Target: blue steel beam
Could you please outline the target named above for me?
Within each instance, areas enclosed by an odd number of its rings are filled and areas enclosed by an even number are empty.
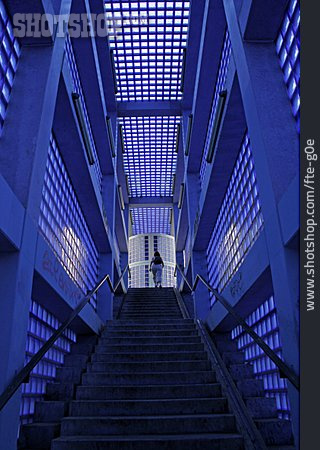
[[[122,102],[118,102],[117,107],[117,114],[119,117],[142,116],[178,116],[182,114],[182,106],[181,101],[137,101],[133,102],[129,101],[124,101]]]
[[[194,93],[192,112],[194,117],[193,126],[190,143],[190,155],[188,165],[188,172],[198,173],[201,160],[202,151],[205,143],[206,133],[218,69],[226,24],[222,0],[209,1],[207,0],[202,28],[202,32]]]

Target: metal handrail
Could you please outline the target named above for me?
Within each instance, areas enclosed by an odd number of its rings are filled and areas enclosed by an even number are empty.
[[[29,376],[34,367],[39,363],[42,358],[50,349],[65,330],[78,315],[90,300],[92,298],[105,282],[107,282],[111,292],[115,294],[127,270],[130,272],[129,265],[127,265],[114,288],[109,274],[105,275],[92,290],[88,292],[78,305],[72,312],[69,317],[52,335],[41,348],[21,370],[16,374],[11,382],[3,392],[0,397],[0,412],[20,386],[29,379]]]
[[[200,280],[206,286],[209,291],[213,293],[216,298],[228,311],[235,319],[238,324],[242,326],[245,331],[251,336],[254,341],[275,364],[278,368],[282,377],[287,378],[298,391],[300,388],[300,380],[298,375],[282,360],[278,356],[263,340],[245,321],[235,310],[228,301],[199,274],[197,274],[192,285],[188,281],[182,269],[177,264],[176,266],[174,274],[175,277],[178,270],[191,292],[195,291]]]

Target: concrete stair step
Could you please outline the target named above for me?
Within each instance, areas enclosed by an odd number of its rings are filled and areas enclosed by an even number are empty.
[[[35,407],[34,422],[41,423],[56,423],[60,421],[62,417],[68,414],[68,402],[60,401],[39,401],[41,402],[36,402]]]
[[[254,378],[254,374],[253,367],[251,364],[231,364],[229,367],[229,371],[233,379],[233,380],[238,381],[246,379],[250,379]]]
[[[151,329],[139,330],[129,330],[125,329],[121,330],[111,330],[109,329],[103,333],[102,332],[101,338],[121,337],[124,336],[129,338],[142,337],[148,336],[149,337],[166,337],[189,336],[193,336],[198,335],[198,331],[194,329],[178,330],[173,329],[167,330],[155,330]]]
[[[209,361],[202,360],[204,361],[180,361],[140,362],[94,362],[88,364],[87,371],[89,373],[93,372],[116,373],[126,372],[127,373],[145,373],[152,372],[150,373],[161,372],[179,372],[203,371],[212,370]]]
[[[100,386],[111,385],[109,386],[120,385],[124,386],[129,385],[145,385],[149,384],[153,385],[162,384],[175,384],[179,383],[186,384],[213,383],[217,380],[215,374],[211,371],[196,371],[192,372],[172,372],[150,373],[139,373],[135,374],[131,373],[116,373],[112,374],[106,373],[85,373],[82,377],[82,383],[84,386],[89,385],[98,385]]]
[[[83,355],[79,354],[73,355],[74,354],[69,354],[64,357],[64,367],[76,367],[81,370],[85,368],[89,357],[88,355]]]
[[[168,332],[172,330],[177,331],[197,330],[194,323],[190,323],[166,324],[160,324],[140,323],[133,324],[129,322],[127,325],[123,324],[118,324],[113,322],[108,323],[106,328],[102,334],[109,331],[146,331],[150,330],[157,331],[166,331]]]
[[[165,319],[171,318],[173,319],[181,317],[181,313],[177,314],[169,314],[165,313],[161,314],[158,312],[150,313],[146,313],[143,312],[134,314],[130,313],[121,313],[120,315],[121,319],[136,320],[141,319],[139,320],[150,319],[156,319],[154,318],[162,319],[167,318]]]
[[[293,443],[292,429],[290,421],[274,418],[276,419],[256,419],[254,420],[267,446],[272,445],[289,445]]]
[[[165,385],[167,384],[149,385],[145,383],[142,385],[133,385],[123,386],[119,385],[111,386],[104,385],[98,386],[78,386],[76,390],[76,400],[88,400],[135,399],[142,400],[146,399],[189,398],[187,399],[194,398],[221,397],[221,386],[219,383],[197,384],[177,384]]]
[[[110,353],[114,352],[117,353],[140,352],[158,352],[187,351],[191,351],[191,352],[204,350],[204,345],[201,343],[189,343],[191,344],[177,343],[171,344],[149,344],[127,345],[116,344],[112,345],[103,345],[101,344],[96,347],[96,353]]]
[[[58,367],[56,370],[56,380],[64,382],[71,382],[76,384],[80,383],[81,380],[82,370],[77,367]]]
[[[267,397],[252,397],[250,398],[244,398],[245,402],[248,409],[253,418],[261,419],[262,418],[277,418],[277,406],[275,398]]]
[[[145,434],[157,434],[170,433],[177,434],[188,433],[191,429],[193,433],[236,432],[235,421],[233,414],[213,414],[209,415],[205,414],[202,415],[186,415],[180,416],[176,415],[150,416],[139,417],[135,416],[129,416],[123,417],[119,416],[99,417],[68,417],[63,419],[61,423],[61,436],[72,435],[100,435]]]
[[[205,351],[191,352],[186,351],[176,352],[172,351],[170,352],[152,352],[118,353],[96,353],[92,355],[91,360],[93,362],[135,362],[170,361],[196,361],[203,360],[207,361],[207,355]]]
[[[33,423],[20,426],[20,433],[18,441],[18,448],[22,449],[29,448],[33,450],[44,449],[50,449],[51,443],[52,440],[60,436],[60,423]]]
[[[45,398],[46,400],[59,401],[67,401],[73,398],[74,394],[74,384],[72,383],[65,383],[59,382],[61,383],[48,383],[46,386],[46,391]]]
[[[243,380],[236,382],[237,386],[243,397],[263,397],[265,394],[263,381],[259,379],[249,379],[247,380]]]
[[[208,434],[173,434],[165,435],[144,435],[106,436],[88,436],[84,437],[78,436],[72,436],[64,437],[54,440],[52,444],[52,450],[147,450],[243,450],[243,439],[239,434],[233,433],[224,434],[220,433]]]
[[[126,343],[131,345],[148,344],[156,343],[160,344],[175,343],[197,343],[201,342],[200,336],[150,336],[144,335],[146,336],[139,336],[135,337],[129,336],[115,337],[111,337],[101,338],[99,341],[99,345],[126,344]]]
[[[234,352],[223,352],[222,354],[222,358],[226,366],[230,366],[232,364],[241,364],[245,362],[245,357],[244,352],[238,351]]]
[[[227,402],[226,398],[198,398],[194,399],[157,399],[149,400],[123,400],[103,401],[99,400],[83,401],[73,401],[70,406],[70,416],[88,416],[92,417],[112,415],[130,416],[133,415],[154,415],[158,414],[162,415],[183,414],[202,414],[223,413],[227,412]]]
[[[153,329],[153,326],[166,325],[180,325],[191,324],[195,327],[194,320],[192,319],[184,319],[180,318],[181,319],[156,319],[142,320],[144,321],[138,320],[131,320],[129,321],[121,319],[112,322],[116,322],[116,325],[128,327],[127,326],[133,325],[136,326],[136,325],[145,326],[151,326]]]
[[[51,450],[146,450],[243,450],[243,439],[239,434],[233,433],[224,434],[220,433],[208,434],[190,434],[149,435],[145,435],[105,436],[74,436],[62,437],[53,441]]]

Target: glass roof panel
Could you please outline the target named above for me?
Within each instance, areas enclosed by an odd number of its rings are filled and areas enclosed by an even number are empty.
[[[171,208],[167,207],[142,207],[140,208],[133,208],[130,210],[131,212],[133,222],[132,229],[132,235],[141,234],[157,233],[170,234],[171,227],[170,220],[171,213]]]
[[[182,96],[180,89],[183,60],[183,50],[186,46],[187,42],[189,21],[190,1],[147,1],[143,2],[106,0],[105,5],[109,34],[109,44],[114,53],[114,61],[118,91],[116,96],[118,101],[163,100],[180,100]],[[133,89],[126,89],[131,81]],[[143,79],[143,84],[137,81]]]
[[[177,155],[175,151],[178,127],[181,119],[179,116],[147,116],[145,117],[129,117],[119,118],[119,122],[122,127],[124,150],[123,160],[125,173],[128,177],[129,190],[131,197],[141,197],[172,196],[172,191],[173,175],[176,169]]]

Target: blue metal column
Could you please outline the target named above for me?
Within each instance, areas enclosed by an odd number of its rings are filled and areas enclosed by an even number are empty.
[[[275,299],[278,314],[284,361],[298,373],[299,369],[299,313],[297,277],[298,269],[298,250],[292,251],[284,246],[278,208],[278,203],[285,190],[293,180],[298,169],[298,139],[295,126],[275,50],[274,43],[247,43],[242,40],[235,4],[233,0],[224,0],[225,9],[239,80],[255,165],[265,227]],[[297,391],[289,385],[289,397],[292,414],[292,420],[296,442],[298,442],[299,426],[299,397]],[[296,191],[296,196],[290,200],[295,202],[287,207],[295,208],[299,197]]]

